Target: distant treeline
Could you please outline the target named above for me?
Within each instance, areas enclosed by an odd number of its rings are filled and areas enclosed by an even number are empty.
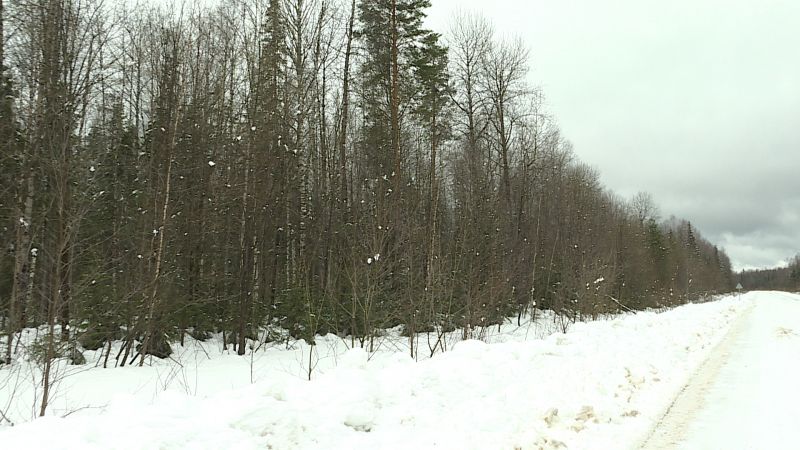
[[[771,290],[800,291],[800,255],[796,255],[787,266],[769,269],[745,270],[737,274],[740,283],[744,289],[751,290]]]
[[[607,313],[679,304],[709,293],[730,291],[733,281],[729,258],[684,220],[660,220],[650,196],[622,199],[602,186],[597,171],[579,161],[544,107],[541,92],[528,83],[528,52],[518,41],[500,39],[484,19],[459,16],[443,36],[423,26],[428,0],[236,0],[205,10],[118,9],[125,3],[94,0],[9,0],[3,17],[6,37],[0,56],[5,68],[0,99],[0,245],[0,316],[7,338],[4,359],[13,360],[14,334],[26,326],[47,325],[46,356],[57,356],[60,348],[101,348],[112,340],[124,340],[124,352],[113,355],[121,366],[144,354],[167,355],[169,342],[220,331],[239,354],[245,354],[250,339],[270,339],[266,325],[306,339],[327,331],[358,337],[364,346],[382,329],[401,325],[407,334],[462,328],[465,338],[507,318],[549,308],[566,323]]]

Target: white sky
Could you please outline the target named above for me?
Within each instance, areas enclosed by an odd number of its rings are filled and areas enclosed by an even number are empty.
[[[445,32],[454,11],[479,12],[491,21],[499,34],[520,35],[531,49],[531,81],[543,89],[548,105],[581,160],[599,168],[604,185],[626,197],[643,190],[652,193],[664,217],[674,215],[691,220],[707,239],[726,248],[736,269],[778,265],[800,251],[800,2],[793,0],[602,0],[434,0],[427,23],[438,32]]]

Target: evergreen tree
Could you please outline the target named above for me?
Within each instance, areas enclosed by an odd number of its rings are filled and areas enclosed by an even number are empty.
[[[398,150],[391,148],[393,141],[403,138],[401,129],[398,136],[392,136],[393,127],[400,127],[403,119],[392,115],[393,106],[403,111],[416,95],[418,86],[413,73],[414,61],[422,68],[427,60],[430,66],[426,71],[431,76],[431,69],[440,64],[435,55],[426,55],[419,48],[427,40],[426,51],[435,53],[441,50],[436,34],[423,27],[424,12],[430,5],[430,0],[362,0],[359,6],[360,18],[356,36],[363,44],[364,58],[361,70],[361,91],[366,120],[365,140],[363,144],[369,164],[367,177],[377,179],[391,176],[396,164],[402,164],[402,154],[392,154]],[[396,61],[397,69],[393,67]]]
[[[662,232],[655,220],[651,218],[646,223],[646,244],[650,254],[651,262],[655,275],[655,287],[657,291],[661,291],[667,288],[668,282],[669,270],[667,264],[668,258],[667,249],[667,245],[664,241],[664,237]]]

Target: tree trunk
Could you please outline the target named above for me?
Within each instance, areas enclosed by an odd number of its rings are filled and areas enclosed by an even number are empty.
[[[343,216],[343,222],[348,221],[348,206],[347,161],[346,153],[347,131],[349,119],[349,93],[350,71],[350,61],[351,55],[356,2],[352,0],[348,27],[345,54],[344,57],[344,69],[342,87],[342,103],[341,120],[338,139],[339,161],[339,201]]]
[[[8,340],[5,360],[8,365],[11,361],[13,336],[20,326],[25,326],[19,319],[23,314],[26,304],[26,299],[30,290],[31,272],[32,268],[31,259],[31,235],[34,188],[33,175],[29,173],[26,177],[27,192],[23,210],[18,212],[16,223],[15,261],[12,291],[9,303],[9,311],[7,325]]]
[[[399,65],[398,60],[399,56],[398,37],[397,6],[396,0],[392,0],[390,29],[391,35],[391,91],[390,112],[391,142],[393,154],[394,168],[394,172],[392,175],[394,191],[393,195],[399,195],[402,183],[401,166],[402,156],[400,142],[399,107]]]

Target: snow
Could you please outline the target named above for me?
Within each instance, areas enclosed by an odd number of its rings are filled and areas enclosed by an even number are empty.
[[[94,368],[100,354],[86,351],[87,364],[80,367],[59,366],[61,378],[49,416],[22,424],[31,416],[35,391],[30,380],[36,369],[17,363],[18,383],[9,369],[0,369],[0,406],[18,425],[0,428],[0,441],[8,448],[96,449],[197,448],[351,449],[356,448],[389,449],[404,448],[475,449],[633,448],[643,440],[696,369],[758,295],[746,294],[660,312],[642,312],[571,325],[566,333],[554,332],[563,324],[549,313],[522,324],[510,323],[479,330],[487,342],[475,340],[458,341],[458,333],[449,334],[448,351],[416,362],[407,355],[407,343],[395,329],[375,342],[379,349],[371,354],[336,336],[319,337],[313,348],[302,342],[286,347],[286,343],[242,357],[219,351],[218,342],[188,341],[186,347],[176,346],[175,360],[155,361],[151,366],[110,369]],[[308,382],[309,351],[313,349],[311,378]],[[422,334],[418,343],[425,350],[429,335]],[[800,326],[787,322],[787,329],[800,330]]]
[[[800,414],[800,392],[797,388],[797,376],[800,368],[800,296],[783,293],[760,294],[758,305],[744,314],[720,347],[693,378],[687,389],[667,416],[660,432],[670,440],[656,439],[658,444],[644,448],[713,449],[796,449],[800,433],[798,426]],[[684,426],[673,426],[680,422]]]

